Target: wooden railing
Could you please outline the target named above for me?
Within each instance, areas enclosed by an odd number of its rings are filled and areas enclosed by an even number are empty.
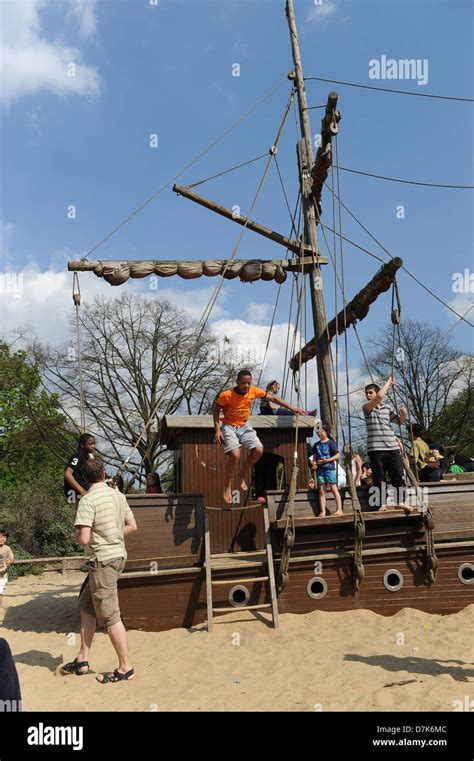
[[[38,564],[61,563],[61,573],[64,575],[67,569],[67,561],[81,561],[82,564],[87,560],[87,556],[83,555],[79,556],[70,556],[52,557],[40,558],[22,559],[14,560],[11,565],[31,565]],[[44,569],[47,570],[56,570],[54,569]]]

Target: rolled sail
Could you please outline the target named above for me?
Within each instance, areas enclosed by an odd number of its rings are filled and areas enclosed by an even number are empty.
[[[78,262],[68,262],[69,271],[93,271],[96,276],[101,277],[114,286],[122,285],[130,278],[135,279],[155,275],[159,277],[169,277],[177,275],[184,279],[195,279],[202,276],[211,277],[221,275],[228,280],[238,278],[243,282],[253,282],[261,279],[265,281],[275,280],[278,284],[285,282],[287,275],[285,261],[245,260],[198,260],[188,261],[166,260],[117,261],[97,262],[82,261]]]

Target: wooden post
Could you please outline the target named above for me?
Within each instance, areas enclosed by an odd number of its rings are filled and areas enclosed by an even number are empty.
[[[321,205],[321,196],[324,183],[327,178],[329,169],[332,164],[332,137],[337,134],[338,130],[337,124],[340,120],[340,114],[336,109],[338,96],[336,92],[331,92],[328,97],[325,114],[322,120],[321,127],[321,142],[316,155],[315,163],[311,170],[312,182],[312,190],[315,203],[318,209],[318,223],[322,212]]]
[[[176,183],[173,187],[173,191],[182,196],[199,204],[204,207],[221,215],[253,231],[282,245],[286,248],[294,253],[299,254],[301,250],[301,246],[299,242],[288,238],[246,217],[236,214],[225,207],[194,192]],[[311,246],[307,245],[304,249],[311,254]],[[316,250],[312,250],[316,256]]]
[[[387,291],[393,283],[396,273],[404,263],[400,257],[394,257],[388,262],[384,264],[368,284],[362,288],[350,302],[328,323],[328,331],[330,341],[337,333],[341,334],[351,325],[362,319],[368,314],[370,306],[378,297],[382,293]],[[296,370],[302,365],[312,359],[317,354],[317,342],[315,337],[291,358],[289,364],[292,370]]]
[[[300,165],[300,178],[305,240],[313,251],[318,251],[315,208],[312,190],[311,173],[314,163],[312,135],[306,96],[303,73],[294,13],[293,0],[287,0],[286,11],[289,26],[294,66],[294,77],[298,98],[300,121],[303,138],[298,145],[298,150]],[[334,398],[334,391],[331,370],[330,344],[326,334],[327,320],[326,315],[321,270],[314,268],[309,275],[311,299],[315,336],[317,340],[317,369],[319,393],[320,413],[322,420],[331,424],[335,429],[336,417]]]
[[[212,590],[212,569],[211,550],[209,524],[208,512],[204,511],[204,520],[205,556],[206,591],[207,605],[207,628],[208,632],[213,632],[213,613]]]

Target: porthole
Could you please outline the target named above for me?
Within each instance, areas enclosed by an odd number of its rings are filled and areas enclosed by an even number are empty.
[[[468,585],[474,583],[474,565],[470,563],[464,563],[459,566],[458,571],[458,577],[460,581],[464,584]]]
[[[396,569],[389,569],[384,575],[383,579],[383,583],[387,590],[393,592],[399,591],[402,588],[404,581],[402,573]]]
[[[325,597],[327,593],[328,589],[327,583],[323,578],[319,577],[313,577],[308,581],[307,586],[307,592],[309,596],[313,599],[321,599]]]
[[[237,608],[245,605],[248,603],[250,596],[249,590],[245,586],[239,585],[235,585],[230,589],[229,594],[229,601],[232,606]]]

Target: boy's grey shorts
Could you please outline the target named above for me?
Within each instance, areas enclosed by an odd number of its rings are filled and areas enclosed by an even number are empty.
[[[229,424],[223,424],[221,430],[224,441],[224,453],[227,454],[233,450],[242,446],[249,450],[259,447],[264,448],[256,433],[249,423],[244,424],[246,425],[238,426],[233,426]]]

